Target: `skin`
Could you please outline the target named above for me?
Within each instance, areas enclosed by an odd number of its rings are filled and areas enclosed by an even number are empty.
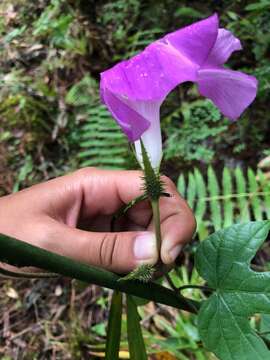
[[[123,205],[142,194],[142,173],[138,171],[112,171],[93,168],[84,168],[68,175],[51,180],[31,187],[14,194],[6,196],[0,198],[0,232],[56,253],[61,254],[82,262],[101,267],[120,273],[126,273],[143,263],[155,264],[158,258],[153,230],[152,213],[148,200],[138,204],[128,211],[127,215],[116,223],[116,232],[110,232],[110,222],[113,214]],[[164,264],[172,265],[179,254],[183,245],[191,239],[196,227],[194,216],[186,203],[180,196],[173,182],[168,177],[163,177],[166,191],[172,195],[170,198],[164,197],[160,198],[160,209],[162,240],[161,257]]]

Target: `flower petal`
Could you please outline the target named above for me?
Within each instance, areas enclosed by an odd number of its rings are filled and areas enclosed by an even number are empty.
[[[180,83],[186,81],[195,81],[196,75],[199,66],[193,63],[188,59],[180,55],[173,47],[169,46],[162,42],[154,42],[146,48],[143,52],[127,61],[121,62],[112,68],[106,71],[101,74],[101,87],[109,89],[112,93],[120,95],[131,100],[140,101],[138,100],[149,101],[163,100],[170,91]]]
[[[241,50],[242,48],[240,40],[234,36],[231,32],[225,29],[219,29],[218,31],[218,35],[215,43],[204,64],[203,63],[203,67],[208,67],[222,65],[225,63],[234,51]]]
[[[197,81],[200,94],[212,100],[213,102],[220,110],[224,115],[233,120],[237,119],[241,114],[252,102],[255,98],[257,90],[257,81],[255,77],[244,74],[245,73],[219,68],[214,68],[212,69],[201,69],[198,73],[198,77]]]
[[[129,106],[122,100],[106,89],[102,89],[102,98],[104,102],[121,127],[123,131],[127,136],[131,142],[132,142],[140,138],[141,134],[150,126],[150,122],[144,117],[134,110]]]
[[[141,102],[136,104],[136,110],[147,119],[150,121],[150,125],[148,129],[142,134],[141,138],[146,149],[152,165],[155,168],[159,168],[160,163],[162,158],[162,141],[160,125],[160,102]],[[138,139],[135,143],[136,156],[140,164],[143,165],[141,149],[141,145]]]
[[[175,49],[190,60],[198,65],[202,65],[208,56],[211,49],[214,45],[216,41],[218,33],[218,16],[215,14],[206,19],[202,20],[184,28],[167,35],[164,39],[168,41]]]
[[[216,14],[206,19],[167,35],[163,38],[154,42],[147,47],[139,54],[126,61],[121,62],[112,68],[106,71],[101,74],[101,86],[109,89],[112,93],[122,95],[131,100],[163,100],[171,90],[179,84],[186,81],[195,81],[197,71],[202,63],[204,62],[216,40],[218,31],[218,19]]]

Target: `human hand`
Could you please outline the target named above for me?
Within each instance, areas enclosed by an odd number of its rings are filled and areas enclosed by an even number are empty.
[[[138,171],[112,171],[93,168],[84,168],[71,174],[36,185],[17,193],[0,198],[0,232],[31,244],[85,263],[105,268],[120,273],[127,273],[142,263],[154,264],[158,261],[152,216],[151,206],[147,200],[136,205],[128,211],[127,215],[117,223],[117,232],[110,232],[110,224],[113,214],[123,205],[142,194],[142,173]],[[195,221],[192,213],[185,201],[180,197],[173,182],[168,177],[163,177],[166,192],[171,193],[171,197],[161,197],[160,205],[161,230],[162,234],[161,259],[164,264],[172,264],[180,252],[183,245],[190,240],[195,229]]]

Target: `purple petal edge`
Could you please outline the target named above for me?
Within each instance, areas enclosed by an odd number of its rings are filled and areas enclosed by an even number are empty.
[[[103,100],[114,117],[130,141],[133,142],[140,138],[141,135],[150,125],[149,121],[142,116],[137,112],[127,105],[111,92],[103,88],[102,92],[102,96]]]
[[[248,106],[252,103],[256,96],[258,82],[255,77],[236,71],[220,68],[215,68],[211,69],[203,69],[199,71],[197,81],[200,94],[212,100],[214,104],[218,107],[223,114],[232,120],[236,120]]]
[[[242,49],[241,43],[239,39],[234,36],[230,31],[222,28],[218,30],[218,33],[216,41],[206,60],[203,65],[203,67],[209,67],[223,65],[229,58],[234,51],[237,51]]]

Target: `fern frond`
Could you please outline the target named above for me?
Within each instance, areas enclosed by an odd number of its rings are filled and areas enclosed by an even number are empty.
[[[232,194],[233,190],[232,185],[232,178],[230,170],[226,167],[224,167],[222,177],[222,183],[223,193],[226,198],[225,197],[224,204],[223,212],[224,222],[223,227],[227,227],[231,225],[233,222],[233,218],[234,204],[232,200],[228,197]]]
[[[210,203],[211,216],[213,223],[215,231],[219,230],[220,229],[222,225],[221,208],[219,201],[215,199],[216,196],[219,196],[219,186],[216,175],[212,167],[208,167],[208,190],[210,195],[213,199]]]
[[[250,211],[248,202],[248,198],[244,197],[239,197],[238,200],[239,215],[239,220],[243,222],[247,222],[250,221]],[[236,188],[236,192],[239,194],[243,194],[247,192],[246,182],[242,169],[241,170],[238,166],[235,171]]]
[[[81,166],[97,166],[112,169],[122,169],[127,167],[128,142],[117,123],[114,120],[105,106],[99,103],[99,93],[97,83],[88,74],[79,82],[71,87],[66,97],[67,104],[72,105],[75,109],[77,118],[80,119],[79,124],[80,129],[79,134],[79,139],[81,150],[78,156],[79,161]]]
[[[227,227],[231,225],[235,222],[245,222],[252,219],[261,220],[270,217],[270,184],[264,173],[259,170],[256,174],[252,169],[248,169],[246,174],[239,166],[235,170],[224,167],[220,181],[212,167],[208,167],[207,176],[204,176],[199,169],[195,168],[192,172],[188,172],[187,180],[182,173],[178,179],[178,189],[187,200],[195,215],[197,223],[197,231],[200,239],[204,239],[212,229],[213,226],[216,230],[222,227]]]
[[[254,172],[251,168],[248,168],[248,177],[249,187],[249,191],[251,194],[250,198],[251,208],[252,210],[256,221],[262,220],[263,217],[262,212],[261,206],[260,204],[260,200],[257,194],[257,193],[259,190],[259,186],[257,182],[255,173]]]

